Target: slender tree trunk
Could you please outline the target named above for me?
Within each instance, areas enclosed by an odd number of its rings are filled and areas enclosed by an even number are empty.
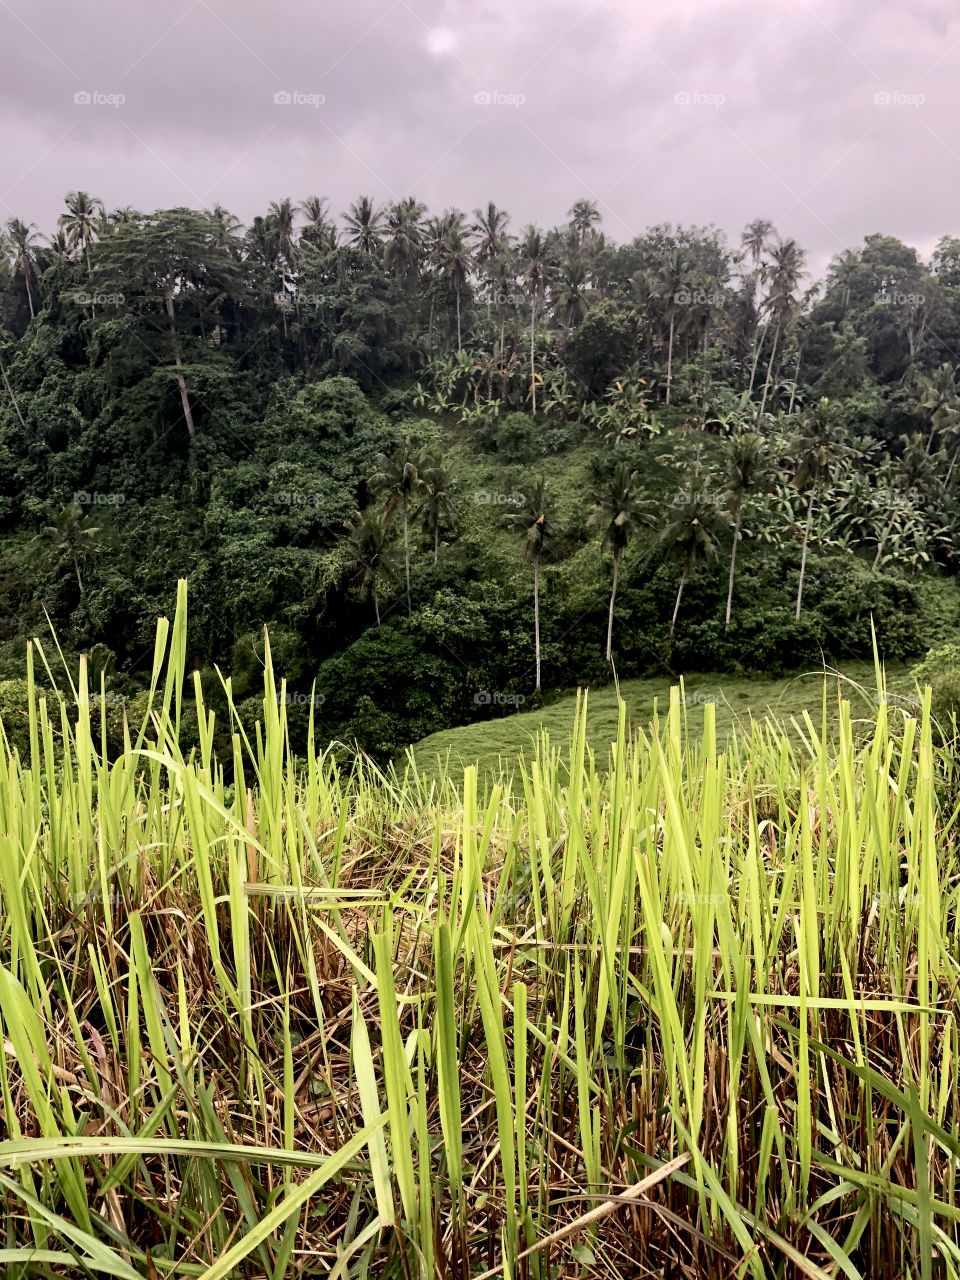
[[[456,311],[457,327],[458,353],[462,351],[461,328],[460,290],[458,285],[456,292]]]
[[[879,541],[874,561],[872,567],[875,571],[879,566],[884,549],[895,522],[895,517],[891,517]]]
[[[761,402],[756,421],[758,426],[761,421],[764,413],[772,378],[772,370],[778,346],[780,334],[780,323],[778,322],[775,332],[768,363],[764,387]]]
[[[374,578],[372,589],[372,599],[375,613],[376,627],[380,628],[381,622],[376,581]]]
[[[752,396],[755,384],[757,370],[759,363],[759,359],[767,327],[765,324],[762,328],[758,325],[754,337],[752,366],[748,389],[748,396]]]
[[[673,638],[680,605],[687,574],[685,568],[681,574],[680,580],[670,627],[669,636],[671,640]]]
[[[671,400],[672,368],[675,328],[675,317],[671,313],[668,344],[668,353],[667,374],[665,404],[669,405]]]
[[[30,275],[29,268],[26,262],[24,264],[24,276],[28,300],[30,315],[31,319],[35,318],[35,312],[30,281]]]
[[[724,632],[728,630],[731,619],[736,560],[742,519],[742,502],[738,505],[733,534],[733,539],[728,580],[728,589],[726,607]]]
[[[538,693],[541,688],[541,655],[539,601],[539,559],[535,559],[533,565],[534,589],[534,622],[535,656],[536,688]]]
[[[196,431],[189,399],[186,381],[182,371],[182,362],[178,337],[176,328],[172,295],[169,291],[164,294],[175,363],[177,369],[176,378],[181,400],[183,414],[190,437],[195,439]]]
[[[531,396],[532,416],[536,416],[537,407],[536,396],[536,376],[535,353],[536,298],[532,300],[531,319],[530,349],[531,381]]]
[[[816,484],[811,489],[808,505],[801,559],[801,563],[795,614],[795,620],[799,621],[801,614],[802,597],[805,575],[814,501],[816,493]]]
[[[404,548],[406,593],[408,609],[408,614],[412,613],[411,590],[410,561],[408,521],[408,509],[407,502],[404,500],[403,509],[403,536]]]
[[[84,589],[83,583],[81,575],[78,557],[75,555],[73,559],[74,566],[80,594],[82,596]]]
[[[613,568],[611,594],[609,606],[606,651],[606,659],[608,664],[612,664],[612,644],[615,604],[618,582],[621,553],[618,549],[613,555]]]
[[[435,524],[434,533],[434,551],[433,562],[435,566],[438,562],[439,536],[439,522]]]
[[[20,407],[8,378],[7,373],[2,361],[0,359],[0,377],[8,394],[21,427],[25,430],[27,429]]]
[[[792,415],[795,401],[802,355],[802,348],[798,349],[793,382],[788,408],[788,416]]]

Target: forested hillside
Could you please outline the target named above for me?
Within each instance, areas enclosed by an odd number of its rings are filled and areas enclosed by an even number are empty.
[[[7,222],[0,265],[0,707],[11,726],[24,703],[23,641],[54,629],[67,657],[85,650],[121,725],[123,701],[140,699],[152,664],[154,617],[169,610],[177,577],[191,581],[188,655],[212,706],[226,708],[216,668],[230,671],[240,713],[260,688],[265,622],[295,736],[313,715],[321,732],[388,759],[414,739],[608,676],[703,670],[783,672],[809,662],[870,657],[872,617],[882,654],[899,660],[923,653],[956,626],[960,466],[960,240],[945,236],[928,260],[895,238],[875,233],[835,258],[821,281],[808,272],[802,247],[758,220],[732,245],[714,228],[655,226],[618,245],[604,233],[595,204],[580,200],[560,227],[518,227],[494,204],[473,213],[428,211],[413,198],[380,209],[366,196],[335,220],[323,199],[279,200],[246,228],[225,209],[110,210],[85,192],[73,192],[56,229]]]

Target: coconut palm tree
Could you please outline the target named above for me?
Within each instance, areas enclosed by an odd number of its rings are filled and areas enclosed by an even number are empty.
[[[33,255],[38,239],[38,232],[35,224],[26,224],[18,218],[11,218],[6,225],[7,236],[13,251],[13,273],[22,272],[24,279],[31,319],[35,318],[35,310],[30,278],[34,274]]]
[[[564,326],[569,329],[575,328],[583,319],[589,307],[589,291],[587,266],[582,260],[572,259],[566,262],[561,269],[551,295],[553,307]]]
[[[346,526],[348,536],[345,542],[345,554],[344,567],[351,581],[373,605],[377,628],[381,623],[379,600],[379,586],[383,579],[392,577],[394,573],[394,554],[390,513],[367,507],[363,512],[357,511]]]
[[[724,629],[726,633],[730,624],[737,552],[741,534],[744,501],[748,495],[763,480],[767,467],[767,457],[765,444],[761,435],[754,431],[742,431],[730,437],[727,446],[726,469],[726,491],[728,507],[734,519]]]
[[[774,365],[781,337],[797,313],[797,295],[800,279],[804,273],[803,266],[806,255],[795,240],[791,239],[780,243],[772,252],[770,270],[771,287],[764,306],[774,327],[774,332],[761,401],[756,420],[759,425],[763,417],[772,380]]]
[[[671,401],[672,375],[675,339],[678,320],[692,297],[690,266],[682,249],[674,248],[663,254],[647,274],[647,286],[650,297],[657,300],[659,312],[668,329],[668,342],[665,399],[665,403],[669,405]]]
[[[386,243],[384,253],[384,264],[388,270],[409,284],[414,283],[418,276],[423,246],[422,225],[426,207],[411,196],[392,204],[386,215]]]
[[[97,237],[99,225],[104,214],[104,203],[97,197],[91,197],[84,191],[70,192],[64,199],[68,212],[59,216],[58,225],[64,233],[68,248],[72,251],[80,251],[86,261],[88,276],[90,272],[90,247]]]
[[[601,215],[595,201],[584,199],[577,200],[568,213],[569,225],[573,236],[575,249],[579,252],[595,226],[601,221]]]
[[[215,228],[213,242],[217,248],[229,252],[236,260],[239,256],[241,247],[239,234],[242,230],[242,224],[239,218],[217,202],[210,210],[206,211],[206,216]]]
[[[801,434],[795,444],[796,464],[793,478],[795,487],[801,491],[806,490],[808,494],[795,613],[795,620],[800,621],[803,591],[815,502],[822,485],[827,482],[836,463],[842,458],[850,455],[851,451],[841,440],[838,414],[834,405],[825,397],[803,414]]]
[[[541,690],[541,653],[539,597],[540,567],[548,541],[552,533],[547,515],[549,502],[544,479],[540,477],[523,492],[519,509],[507,516],[508,522],[521,530],[524,538],[524,556],[532,565],[534,594],[534,634],[536,691]]]
[[[681,573],[669,632],[670,640],[674,635],[683,591],[687,581],[703,566],[717,557],[719,545],[715,530],[720,521],[717,504],[695,488],[682,488],[660,533],[658,541],[665,551],[665,560],[679,562]]]
[[[437,565],[441,530],[455,531],[456,526],[456,509],[451,489],[451,477],[442,457],[425,453],[420,459],[421,495],[421,513],[424,531],[431,536],[433,544],[433,563]]]
[[[639,476],[636,471],[629,472],[623,463],[618,463],[590,518],[590,523],[602,530],[603,543],[611,548],[613,563],[606,644],[606,661],[612,663],[612,646],[615,604],[622,556],[631,538],[645,518],[641,509]]]
[[[435,237],[433,245],[433,260],[436,271],[448,294],[454,296],[458,353],[462,351],[461,297],[468,282],[473,265],[472,251],[468,238],[468,232],[463,213],[458,210],[449,210],[440,218],[439,235]]]
[[[372,490],[386,493],[388,513],[399,506],[402,513],[402,525],[406,594],[408,613],[412,613],[409,525],[410,506],[421,489],[420,458],[416,452],[412,440],[408,437],[392,454],[381,453],[377,459],[377,469],[369,481]]]
[[[534,417],[537,411],[536,332],[537,321],[549,279],[549,261],[546,242],[542,232],[531,224],[525,228],[518,251],[520,270],[530,304],[530,390],[531,412]]]
[[[299,207],[299,211],[307,221],[301,236],[319,250],[333,250],[337,245],[337,229],[329,214],[329,203],[327,199],[314,195],[305,199]]]
[[[383,217],[383,210],[377,208],[369,196],[364,195],[351,205],[348,211],[343,215],[346,226],[348,242],[355,246],[362,252],[372,255],[379,254],[382,247]]]
[[[103,545],[100,539],[100,529],[89,524],[88,517],[79,503],[73,502],[63,509],[56,517],[53,524],[43,527],[40,537],[48,546],[57,562],[72,565],[81,597],[84,591],[84,585],[81,573],[81,563],[90,556],[102,550]]]

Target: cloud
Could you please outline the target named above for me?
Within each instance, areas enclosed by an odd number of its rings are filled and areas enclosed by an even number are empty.
[[[163,8],[140,0],[104,0],[81,16],[63,0],[10,0],[0,8],[0,141],[5,159],[0,210],[52,227],[65,191],[83,186],[112,205],[225,204],[246,220],[283,195],[324,194],[338,211],[363,191],[385,201],[414,191],[432,207],[474,208],[492,198],[512,211],[515,221],[557,222],[581,195],[597,199],[609,234],[621,240],[658,221],[715,223],[735,239],[748,219],[764,215],[809,247],[817,267],[870,231],[887,231],[926,249],[952,227],[960,162],[960,11],[940,0],[911,0],[911,4],[816,0],[774,7],[759,0],[680,0],[667,9],[651,0],[550,0],[355,0],[349,7],[298,0],[271,8],[245,0],[185,0]]]

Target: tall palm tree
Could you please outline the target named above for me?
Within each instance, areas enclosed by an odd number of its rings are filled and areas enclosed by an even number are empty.
[[[648,274],[648,287],[650,295],[658,300],[660,313],[668,328],[668,342],[665,403],[669,405],[671,401],[672,375],[675,339],[678,320],[692,295],[690,267],[686,257],[680,248],[672,248],[661,256]]]
[[[60,215],[57,223],[65,235],[67,245],[71,251],[80,251],[85,258],[88,275],[90,271],[90,247],[97,237],[99,225],[104,213],[104,203],[97,197],[91,197],[84,191],[70,192],[65,198],[67,213]]]
[[[384,254],[384,263],[387,269],[409,284],[413,283],[418,275],[423,247],[422,228],[423,218],[427,208],[411,196],[400,200],[390,207],[386,216],[386,244]]]
[[[659,542],[665,549],[666,559],[678,562],[682,568],[669,632],[670,640],[674,636],[682,595],[686,583],[700,567],[716,558],[719,544],[714,531],[719,521],[717,506],[698,491],[689,488],[681,490],[681,500],[676,502],[659,536]]]
[[[206,215],[214,226],[215,230],[213,242],[217,248],[229,251],[234,258],[238,257],[240,250],[240,239],[239,234],[243,228],[239,218],[217,202],[210,210],[206,211]]]
[[[355,246],[362,252],[372,255],[378,254],[382,248],[383,210],[376,207],[370,197],[364,195],[351,205],[348,211],[343,215],[346,226],[348,242]]]
[[[915,408],[929,415],[930,429],[927,445],[928,452],[932,453],[934,440],[939,436],[942,443],[951,437],[955,437],[960,420],[960,395],[956,382],[956,370],[952,364],[944,363],[931,374],[921,376],[919,380],[919,391]]]
[[[89,525],[88,517],[79,503],[73,501],[56,516],[54,523],[43,528],[40,537],[50,548],[56,561],[72,565],[81,597],[85,589],[81,573],[81,563],[90,556],[102,550],[99,528]]]
[[[618,463],[607,487],[601,494],[597,505],[590,517],[590,523],[602,530],[603,543],[611,548],[613,563],[606,644],[606,661],[612,663],[612,646],[615,604],[622,556],[634,532],[645,518],[641,510],[638,472],[629,472],[623,463]]]
[[[393,554],[391,522],[389,512],[368,508],[361,512],[357,511],[346,526],[348,533],[344,566],[351,580],[372,603],[377,627],[381,624],[378,590],[382,579],[393,576]]]
[[[469,228],[473,241],[472,246],[474,262],[483,276],[487,301],[487,312],[489,316],[492,298],[496,293],[498,266],[508,255],[512,238],[508,232],[509,214],[490,200],[485,210],[478,209],[474,211],[474,221]]]
[[[766,447],[762,435],[753,431],[744,431],[730,437],[727,446],[726,471],[726,490],[728,506],[734,518],[724,629],[728,630],[730,624],[737,552],[741,534],[744,501],[748,495],[761,481],[766,471],[767,465]]]
[[[453,531],[456,526],[456,510],[451,488],[451,476],[441,456],[424,454],[420,461],[421,491],[421,512],[424,530],[431,536],[433,543],[433,563],[437,565],[441,530],[445,528]]]
[[[329,203],[327,199],[315,195],[308,197],[298,208],[306,220],[303,236],[317,249],[330,250],[336,248],[337,238],[337,229],[329,214]]]
[[[402,512],[403,545],[406,593],[408,613],[412,612],[409,528],[410,505],[421,489],[420,459],[409,436],[392,454],[379,454],[376,465],[377,469],[369,481],[371,489],[382,491],[386,494],[388,512],[399,506]]]
[[[570,259],[562,267],[551,295],[554,309],[564,326],[569,329],[575,328],[583,319],[590,305],[588,292],[589,286],[587,265],[579,259]]]
[[[524,282],[530,305],[530,395],[532,416],[536,416],[537,409],[536,388],[536,330],[538,314],[542,304],[549,278],[549,260],[546,242],[542,232],[531,224],[525,228],[518,251],[520,271]]]
[[[455,300],[457,343],[458,352],[462,351],[461,298],[470,276],[473,261],[464,214],[458,210],[449,210],[441,218],[440,236],[435,245],[435,266],[448,294],[452,294]]]
[[[800,571],[795,609],[795,620],[800,621],[802,598],[815,501],[822,485],[828,481],[831,472],[838,461],[852,452],[840,439],[840,425],[836,410],[828,399],[823,398],[803,415],[801,434],[795,445],[797,461],[794,473],[794,483],[798,490],[809,492],[805,519]]]
[[[31,282],[31,277],[34,271],[33,260],[33,252],[38,239],[38,233],[35,224],[26,224],[18,218],[12,218],[7,223],[7,234],[13,253],[13,273],[22,272],[25,283],[31,320],[35,317],[35,312]]]
[[[761,401],[757,416],[757,424],[762,420],[772,380],[774,364],[780,340],[797,313],[797,295],[800,279],[804,273],[805,253],[794,239],[781,242],[773,251],[770,269],[771,288],[764,305],[774,326],[774,332]]]
[[[524,537],[524,556],[532,565],[534,594],[534,633],[536,689],[539,693],[541,686],[541,653],[539,596],[540,567],[545,551],[547,542],[552,533],[548,519],[548,497],[544,480],[541,476],[523,493],[520,508],[507,517],[509,522],[520,529]]]
[[[574,238],[574,246],[579,251],[595,226],[601,221],[601,215],[595,201],[584,199],[577,200],[568,213],[569,225]]]

